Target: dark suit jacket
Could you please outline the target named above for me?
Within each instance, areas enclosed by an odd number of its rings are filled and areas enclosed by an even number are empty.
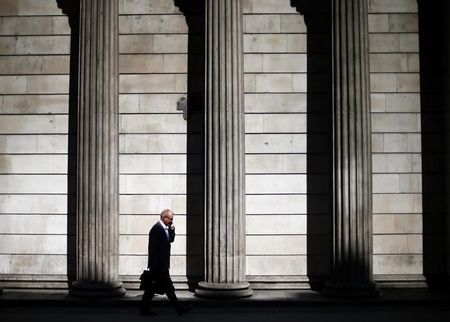
[[[153,275],[169,275],[170,261],[171,244],[175,238],[175,229],[169,229],[169,239],[168,239],[164,229],[159,221],[151,228],[149,234],[148,255],[148,267]]]

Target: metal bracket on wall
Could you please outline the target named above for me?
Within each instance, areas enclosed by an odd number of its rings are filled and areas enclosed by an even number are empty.
[[[186,120],[187,120],[187,114],[188,110],[187,99],[186,97],[181,97],[177,102],[177,110],[183,112],[183,119]]]

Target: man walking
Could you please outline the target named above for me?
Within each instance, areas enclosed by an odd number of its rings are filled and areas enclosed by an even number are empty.
[[[150,309],[150,305],[155,293],[161,294],[165,293],[175,308],[178,315],[180,315],[188,311],[192,307],[181,307],[175,293],[175,289],[169,273],[170,265],[170,258],[171,244],[175,238],[175,228],[173,222],[174,213],[170,209],[166,209],[161,212],[160,219],[151,229],[149,233],[148,256],[148,263],[150,282],[143,286],[145,290],[142,298],[140,310],[140,315],[156,315]]]

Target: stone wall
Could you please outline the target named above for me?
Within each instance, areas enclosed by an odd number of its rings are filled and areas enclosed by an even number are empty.
[[[247,275],[306,275],[306,103],[306,27],[303,19],[287,1],[246,1],[244,12],[244,46],[246,134],[246,163]]]
[[[138,275],[147,264],[148,231],[159,218],[159,213],[166,208],[171,208],[176,214],[174,223],[177,229],[177,236],[172,248],[172,274],[176,276],[186,276],[187,230],[187,122],[177,107],[177,101],[182,97],[187,97],[187,76],[188,26],[185,18],[173,1],[121,1],[119,35],[120,85],[120,269],[120,275]],[[196,213],[189,213],[189,220],[198,222],[196,233],[189,237],[189,241],[196,244],[190,252],[191,260],[201,260],[201,223],[198,219],[200,215],[198,209]],[[202,276],[201,266],[197,265],[195,274]]]
[[[330,222],[330,113],[326,111],[330,68],[327,53],[328,35],[314,23],[314,15],[326,20],[329,8],[304,5],[309,1],[269,0],[244,0],[244,70],[245,74],[247,274],[253,283],[282,282],[281,287],[299,287],[306,275],[319,275],[328,273]],[[51,281],[25,285],[64,286],[53,281],[65,281],[73,266],[74,234],[73,197],[73,136],[69,136],[71,113],[69,88],[71,29],[56,0],[1,0],[0,8],[0,280]],[[195,83],[187,73],[195,62],[188,59],[188,49],[202,48],[195,25],[189,26],[184,15],[172,0],[121,0],[120,5],[120,104],[120,273],[124,281],[133,281],[146,264],[147,232],[163,208],[172,208],[176,214],[177,239],[173,246],[172,271],[175,280],[182,282],[187,275],[202,276],[202,167],[201,130],[195,127],[202,118],[185,120],[176,103],[183,97],[190,97],[190,83]],[[422,176],[418,17],[416,0],[371,0],[369,20],[373,149],[373,193],[374,271],[377,280],[417,279],[423,272],[422,225]],[[311,118],[317,112],[319,117]]]
[[[67,279],[67,259],[68,239],[73,232],[68,234],[68,139],[68,112],[70,29],[67,18],[58,7],[56,1],[1,1],[0,6],[0,112],[0,274],[6,274],[10,279],[29,280],[37,280],[42,279],[50,281]]]
[[[371,0],[369,10],[369,41],[371,80],[373,173],[373,230],[374,274],[380,275],[391,274],[422,274],[423,257],[422,252],[422,179],[420,98],[419,47],[417,1],[389,1]]]

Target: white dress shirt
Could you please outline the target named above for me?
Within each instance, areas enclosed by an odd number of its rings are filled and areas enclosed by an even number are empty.
[[[169,230],[168,226],[166,226],[162,220],[159,220],[159,222],[164,229],[166,234],[167,239],[170,240],[169,235],[168,228]]]

